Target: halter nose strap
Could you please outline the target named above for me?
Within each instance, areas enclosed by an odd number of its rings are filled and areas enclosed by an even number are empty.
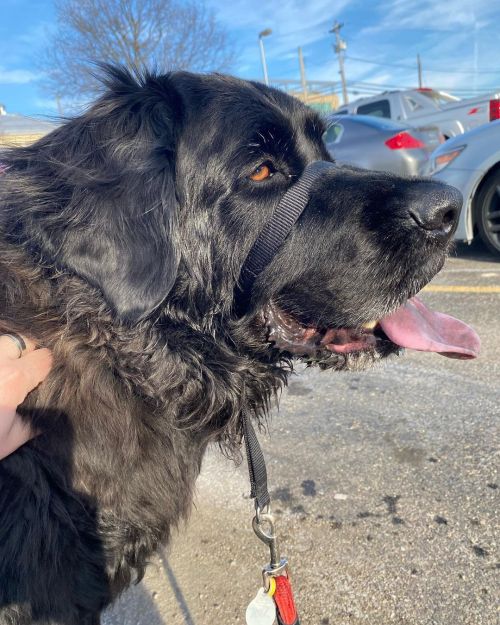
[[[241,269],[239,281],[239,292],[237,296],[238,308],[241,312],[247,308],[255,281],[260,273],[267,267],[287,237],[296,222],[304,210],[310,198],[310,191],[315,182],[322,173],[336,166],[332,162],[322,161],[315,161],[306,166],[300,178],[286,192],[281,199],[277,207],[255,241]]]

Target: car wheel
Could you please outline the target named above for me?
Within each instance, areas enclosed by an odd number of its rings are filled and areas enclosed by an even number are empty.
[[[496,171],[485,181],[475,199],[475,217],[480,237],[488,249],[493,253],[500,256],[500,171]]]

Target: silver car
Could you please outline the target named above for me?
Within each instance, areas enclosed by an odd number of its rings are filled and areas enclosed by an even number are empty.
[[[464,203],[455,239],[470,242],[477,233],[489,250],[500,257],[500,120],[489,123],[449,140],[432,153],[426,173],[435,178],[456,187],[462,192]]]
[[[364,115],[343,115],[327,118],[329,125],[323,138],[326,146],[333,158],[339,162],[368,169],[386,171],[402,175],[418,175],[426,165],[431,153],[441,142],[441,137],[437,128],[431,127],[417,130],[405,124],[397,123],[387,119]]]

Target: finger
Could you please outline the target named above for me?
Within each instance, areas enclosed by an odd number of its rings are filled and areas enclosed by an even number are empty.
[[[8,360],[19,359],[19,349],[16,343],[13,339],[8,336],[4,335],[0,335],[0,360]],[[26,345],[26,349],[23,351],[23,355],[33,351],[37,345],[33,341],[23,336],[22,337]]]
[[[30,353],[24,357],[15,361],[11,360],[6,362],[0,363],[0,407],[11,408],[17,407],[25,398],[27,394],[37,386],[46,376],[50,370],[52,362],[52,357],[51,352],[47,349],[40,349]]]
[[[37,349],[25,355],[17,364],[22,370],[26,381],[26,393],[28,393],[39,385],[49,373],[52,366],[52,354],[48,349],[43,348],[41,349]]]

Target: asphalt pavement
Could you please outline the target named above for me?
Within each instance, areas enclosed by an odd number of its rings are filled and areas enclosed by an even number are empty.
[[[500,263],[477,246],[460,248],[422,296],[428,305],[472,324],[482,337],[482,353],[476,361],[458,361],[427,353],[409,353],[369,372],[342,374],[308,369],[293,377],[270,424],[269,434],[260,436],[267,457],[269,478],[283,554],[288,555],[302,625],[499,625],[499,553],[500,335]],[[198,484],[196,505],[188,525],[179,529],[170,547],[154,559],[144,581],[128,591],[104,616],[102,625],[245,625],[245,609],[261,583],[260,567],[267,563],[268,551],[254,536],[251,526],[252,511],[245,463],[237,466],[214,449],[208,454]]]

